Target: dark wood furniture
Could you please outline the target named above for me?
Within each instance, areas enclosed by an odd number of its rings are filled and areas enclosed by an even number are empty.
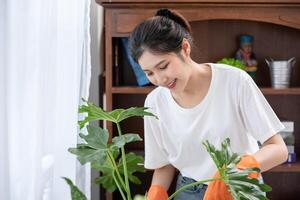
[[[192,56],[196,62],[215,62],[224,57],[233,56],[238,47],[237,38],[239,34],[247,33],[254,36],[254,48],[259,64],[256,82],[281,120],[290,120],[295,122],[295,135],[296,139],[295,152],[300,156],[300,0],[185,0],[174,0],[166,1],[150,0],[146,1],[140,0],[95,0],[104,7],[105,33],[105,98],[106,102],[105,109],[110,110],[121,107],[126,108],[133,106],[142,106],[146,95],[154,88],[150,86],[142,87],[134,86],[134,77],[127,73],[120,49],[118,51],[118,64],[123,80],[123,84],[115,85],[116,75],[114,67],[115,45],[119,43],[119,37],[127,37],[136,25],[143,20],[153,15],[158,8],[165,7],[177,10],[187,18],[192,26],[195,45]],[[300,161],[295,164],[279,166],[264,174],[265,181],[272,186],[273,190],[269,195],[269,199],[298,199],[298,191],[300,191]],[[291,83],[291,88],[279,90],[271,88],[269,70],[264,61],[265,58],[286,59],[296,56],[297,62],[294,68]],[[138,132],[143,136],[143,124],[142,119],[132,119],[123,124],[125,131]],[[141,175],[144,185],[133,188],[134,192],[144,192],[151,182],[151,172],[146,175]],[[130,150],[143,153],[143,142],[128,146]],[[114,194],[106,193],[106,199],[122,199]],[[111,131],[116,132],[109,122],[106,127]]]

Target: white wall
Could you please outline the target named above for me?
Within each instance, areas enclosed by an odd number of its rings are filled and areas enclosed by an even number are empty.
[[[90,95],[89,100],[97,105],[99,105],[99,76],[102,71],[103,67],[103,31],[103,7],[96,3],[95,0],[91,0],[91,10],[90,14],[91,20],[90,19],[91,45],[91,66],[92,64],[91,74]],[[100,200],[99,189],[99,185],[94,184],[94,179],[99,176],[98,172],[92,169],[91,174],[91,200]]]

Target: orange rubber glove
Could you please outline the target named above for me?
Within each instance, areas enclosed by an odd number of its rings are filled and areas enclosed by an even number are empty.
[[[236,165],[238,169],[245,170],[243,169],[252,168],[260,168],[260,164],[257,161],[254,156],[248,155],[244,155],[238,164]],[[258,173],[250,173],[249,176],[251,178],[257,178],[261,175]]]
[[[164,187],[163,187],[159,185],[151,185],[151,186],[147,194],[147,200],[167,200],[168,198],[168,194]]]
[[[210,182],[204,196],[204,200],[233,200],[233,199],[230,192],[227,190],[229,189],[227,185],[221,180],[218,180]],[[219,178],[220,176],[219,172],[217,172],[214,176],[213,178]]]
[[[233,200],[233,198],[228,190],[229,190],[228,186],[221,180],[217,180],[209,183],[208,187],[205,193],[204,200]],[[244,155],[246,156],[243,156],[239,163],[236,165],[238,169],[244,170],[242,169],[244,169],[256,167],[256,168],[260,168],[260,166],[259,164],[253,156],[249,155]],[[259,173],[250,173],[249,176],[251,178],[257,178],[259,175]],[[220,177],[219,172],[217,172],[214,176],[213,178],[217,178]]]

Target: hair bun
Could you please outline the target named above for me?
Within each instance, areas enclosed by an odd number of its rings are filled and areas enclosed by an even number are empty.
[[[180,25],[184,28],[190,33],[191,33],[191,28],[189,24],[182,15],[176,12],[177,11],[172,11],[166,8],[162,8],[160,9],[156,12],[155,16],[158,16],[165,17],[172,20]]]
[[[162,8],[160,9],[156,12],[155,16],[161,16],[166,17],[172,19],[172,17],[173,13],[168,9],[166,8]]]

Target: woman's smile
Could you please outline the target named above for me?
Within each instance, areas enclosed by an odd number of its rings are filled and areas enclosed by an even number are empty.
[[[177,79],[174,79],[174,80],[167,84],[167,88],[172,89],[176,86],[176,83]]]

